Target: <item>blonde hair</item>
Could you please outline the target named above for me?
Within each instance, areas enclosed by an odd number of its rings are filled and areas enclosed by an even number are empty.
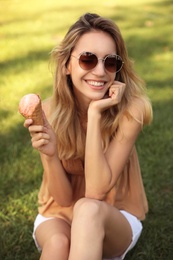
[[[117,54],[121,56],[124,63],[123,67],[116,77],[115,79],[125,83],[127,87],[123,96],[121,103],[117,106],[112,107],[104,112],[102,116],[101,129],[104,150],[106,150],[111,140],[115,135],[121,116],[125,114],[134,118],[132,112],[128,109],[128,105],[136,98],[144,100],[145,112],[141,117],[141,125],[149,124],[152,118],[152,111],[150,102],[145,92],[144,84],[134,71],[132,62],[128,57],[127,50],[119,29],[111,20],[98,16],[100,15],[87,13],[82,16],[79,19],[74,25],[72,25],[61,43],[52,50],[52,59],[55,63],[55,77],[54,90],[50,110],[51,119],[50,120],[52,126],[57,136],[58,154],[60,159],[79,158],[84,158],[85,140],[85,134],[80,121],[80,112],[75,101],[72,82],[70,77],[66,72],[69,59],[74,48],[80,37],[84,34],[93,30],[101,30],[111,35],[116,45]]]

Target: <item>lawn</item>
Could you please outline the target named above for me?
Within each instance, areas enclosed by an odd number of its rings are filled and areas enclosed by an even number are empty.
[[[44,99],[52,94],[52,76],[49,70],[49,55],[52,48],[62,39],[68,28],[83,12],[95,12],[112,19],[118,24],[125,39],[130,57],[134,60],[136,70],[146,82],[148,93],[152,101],[154,114],[154,119],[152,125],[145,128],[139,137],[137,145],[144,183],[149,203],[150,210],[144,223],[144,230],[138,244],[127,256],[126,260],[173,260],[173,254],[173,168],[173,68],[172,64],[173,56],[173,5],[172,0],[167,1],[127,0],[121,1],[117,0],[98,1],[100,0],[75,1],[65,0],[61,1],[51,0],[0,0],[0,139],[0,260],[38,260],[39,256],[32,239],[32,231],[34,218],[37,213],[37,196],[42,176],[42,168],[38,153],[32,149],[29,134],[23,127],[23,119],[18,112],[18,104],[21,97],[26,94],[32,92],[38,93]]]

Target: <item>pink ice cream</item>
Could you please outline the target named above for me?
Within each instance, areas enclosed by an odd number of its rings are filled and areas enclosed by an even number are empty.
[[[40,95],[34,94],[28,94],[24,96],[23,96],[20,101],[18,110],[21,114],[22,115],[26,118],[31,118],[33,120],[33,124],[38,125],[43,125],[43,120],[42,111],[41,100],[39,96]]]

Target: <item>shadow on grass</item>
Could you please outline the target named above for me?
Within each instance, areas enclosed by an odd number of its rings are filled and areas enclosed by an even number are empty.
[[[1,109],[0,112],[0,118],[2,119],[3,118],[7,118],[11,116],[12,112],[6,109]]]
[[[0,134],[1,146],[0,152],[1,162],[0,167],[1,171],[0,180],[0,193],[2,201],[6,200],[7,196],[16,197],[15,195],[27,192],[37,187],[37,181],[41,179],[40,177],[42,174],[42,169],[40,160],[39,155],[32,147],[29,134],[27,130],[23,127],[21,122],[21,124],[16,124],[14,128],[13,126],[7,134]]]
[[[18,124],[12,127],[8,133],[4,135],[0,134],[1,146],[1,150],[0,158],[1,156],[0,175],[0,198],[1,202],[0,209],[0,252],[0,259],[9,260],[23,260],[21,259],[30,260],[34,260],[39,259],[39,254],[37,251],[32,238],[33,223],[37,212],[37,194],[41,182],[42,172],[42,168],[39,156],[36,152],[33,152],[30,141],[30,137],[27,130],[23,128],[22,124]]]
[[[48,61],[48,60],[50,56],[50,49],[44,49],[46,50],[41,49],[43,50],[36,50],[30,51],[26,54],[28,55],[23,56],[13,59],[10,60],[10,59],[4,62],[0,63],[0,69],[3,74],[8,74],[12,71],[16,73],[19,73],[25,70],[26,69],[28,69],[28,66],[33,67],[31,66],[36,65],[36,62],[44,61]]]

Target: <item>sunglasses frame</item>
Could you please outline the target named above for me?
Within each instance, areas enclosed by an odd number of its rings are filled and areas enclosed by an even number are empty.
[[[121,57],[122,56],[120,56],[116,54],[109,54],[107,55],[103,58],[98,58],[96,54],[91,52],[87,52],[85,51],[81,53],[77,56],[71,54],[71,56],[77,59],[78,59],[79,63],[79,66],[84,70],[88,71],[94,69],[97,65],[100,59],[101,60],[103,61],[105,70],[106,70],[113,73],[118,73],[122,68],[124,63]],[[88,54],[93,55],[97,58],[97,62],[94,67],[90,69],[86,69],[82,67],[80,63],[80,59],[83,54]],[[106,68],[105,63],[106,59],[110,57],[111,58],[113,57],[118,58],[117,61],[118,59],[121,60],[122,63],[120,68],[116,71],[110,71],[110,70]]]

